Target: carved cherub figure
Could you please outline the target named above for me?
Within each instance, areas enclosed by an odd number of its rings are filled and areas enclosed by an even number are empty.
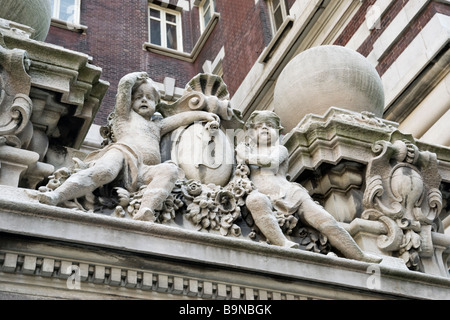
[[[274,210],[288,214],[297,214],[301,222],[314,228],[326,236],[332,245],[348,258],[372,262],[380,262],[379,258],[365,253],[361,250],[353,239],[326,210],[314,201],[309,195],[306,189],[299,184],[288,181],[286,177],[288,166],[288,150],[279,143],[279,133],[282,129],[279,118],[273,111],[254,111],[245,124],[247,141],[240,143],[235,150],[238,163],[246,163],[250,168],[250,178],[256,189],[247,196],[246,204],[257,226],[268,240],[275,245],[293,247],[294,243],[288,240],[283,233],[276,220]]]
[[[104,148],[89,154],[85,161],[89,164],[88,168],[77,172],[69,177],[64,183],[53,191],[38,194],[39,202],[54,205],[87,195],[96,189],[119,179],[123,187],[132,192],[147,184],[139,211],[133,218],[137,220],[155,221],[155,210],[159,209],[172,190],[178,177],[178,167],[171,163],[161,163],[160,140],[163,135],[181,126],[190,124],[196,121],[218,121],[218,115],[203,111],[191,111],[179,113],[169,117],[152,119],[160,99],[160,94],[152,81],[145,72],[136,72],[125,75],[119,82],[112,122],[113,142]]]

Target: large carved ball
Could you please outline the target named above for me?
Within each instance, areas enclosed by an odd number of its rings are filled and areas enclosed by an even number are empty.
[[[384,106],[384,91],[380,77],[376,70],[365,57],[353,50],[340,46],[329,45],[315,47],[304,51],[296,56],[290,61],[279,75],[274,91],[274,110],[280,117],[286,133],[292,129],[308,114],[322,115],[331,107],[342,108],[358,112],[367,111],[374,113],[378,117],[382,117]]]
[[[0,18],[12,21],[32,27],[35,31],[32,37],[34,40],[43,41],[46,39],[50,27],[51,17],[51,0],[2,0],[0,7]]]

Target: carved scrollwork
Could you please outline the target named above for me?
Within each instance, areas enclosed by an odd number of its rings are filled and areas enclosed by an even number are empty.
[[[394,251],[398,249],[401,245],[403,240],[403,234],[402,230],[397,223],[393,220],[385,216],[380,216],[379,221],[383,222],[386,226],[388,230],[387,235],[380,235],[377,241],[378,248],[388,251]]]
[[[29,123],[32,111],[32,101],[28,96],[31,84],[30,78],[26,71],[27,71],[30,62],[25,51],[17,49],[10,50],[0,45],[0,136],[4,137],[7,144],[16,147],[21,147],[22,143],[19,135]]]
[[[442,195],[439,189],[440,178],[436,164],[436,156],[429,152],[421,151],[412,141],[398,140],[393,143],[385,141],[379,141],[372,146],[372,151],[377,154],[369,163],[366,175],[366,188],[363,199],[365,210],[362,215],[363,219],[377,220],[384,223],[387,233],[378,238],[377,244],[380,249],[391,252],[395,255],[402,257],[409,268],[416,270],[420,270],[421,257],[429,257],[433,252],[433,244],[431,238],[431,232],[433,223],[442,209]]]
[[[32,108],[32,104],[31,99],[27,96],[23,94],[17,94],[14,98],[13,102],[8,111],[1,114],[0,123],[0,135],[19,134],[24,128],[27,124],[31,116]],[[4,92],[2,92],[3,97]]]

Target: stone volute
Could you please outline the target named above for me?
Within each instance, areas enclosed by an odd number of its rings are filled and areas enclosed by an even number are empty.
[[[0,18],[13,21],[22,24],[32,27],[35,31],[32,37],[33,40],[44,41],[46,38],[49,30],[51,19],[51,0],[2,0],[0,8]]]
[[[293,58],[286,66],[278,78],[274,91],[274,110],[280,117],[285,128],[285,132],[289,132],[308,114],[322,115],[332,106],[358,112],[368,111],[378,117],[382,117],[384,106],[384,91],[380,77],[375,69],[365,57],[353,50],[340,46],[326,45],[312,48],[304,51]]]

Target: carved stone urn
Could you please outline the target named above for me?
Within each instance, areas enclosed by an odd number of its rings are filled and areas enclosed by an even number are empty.
[[[9,20],[32,27],[35,31],[32,37],[33,40],[44,41],[45,40],[49,30],[51,19],[51,0],[2,0],[0,8],[0,18]]]

